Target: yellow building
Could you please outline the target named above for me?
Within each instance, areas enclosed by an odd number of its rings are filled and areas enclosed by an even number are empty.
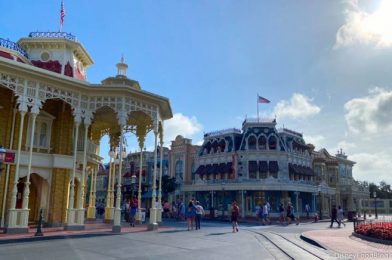
[[[112,163],[117,154],[121,163],[125,148],[122,141],[126,132],[133,132],[138,140],[140,152],[143,151],[145,138],[148,133],[154,134],[156,148],[158,140],[163,143],[163,122],[172,117],[169,99],[142,90],[138,82],[126,77],[127,66],[122,59],[117,65],[117,76],[105,78],[100,84],[92,84],[86,81],[86,69],[94,63],[83,46],[72,34],[62,32],[44,33],[35,32],[15,43],[4,39],[0,39],[0,144],[9,151],[15,152],[15,162],[4,167],[0,179],[0,203],[1,223],[6,232],[13,233],[27,232],[29,223],[33,223],[38,220],[41,208],[46,224],[54,226],[64,226],[68,229],[83,229],[87,212],[87,218],[95,219],[95,183],[98,166],[102,159],[99,155],[99,143],[102,135],[109,134]],[[112,166],[110,172],[109,199],[106,208],[105,219],[113,221],[113,231],[120,231],[120,201],[121,185],[114,187],[117,179],[121,179],[122,169],[120,162],[118,169]],[[85,200],[87,191],[86,180],[89,175],[91,179],[89,202]],[[151,224],[157,224],[154,218]]]

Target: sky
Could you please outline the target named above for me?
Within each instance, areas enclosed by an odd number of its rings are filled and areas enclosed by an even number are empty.
[[[240,128],[244,119],[257,116],[257,94],[269,99],[272,103],[259,105],[261,118],[277,118],[278,127],[284,127],[303,133],[306,142],[315,144],[317,150],[325,148],[333,155],[340,147],[356,164],[352,173],[356,179],[377,182],[383,180],[392,183],[392,26],[392,1],[378,0],[313,1],[309,0],[288,1],[232,0],[126,0],[108,1],[64,0],[65,14],[63,31],[76,35],[95,62],[87,71],[90,83],[98,83],[105,78],[116,74],[115,65],[123,55],[129,67],[127,75],[141,84],[142,89],[170,98],[174,117],[165,123],[165,145],[169,144],[179,134],[192,139],[193,144],[202,144],[203,133],[230,128]],[[26,0],[10,1],[0,0],[0,9],[5,10],[0,17],[0,37],[16,41],[34,31],[59,31],[60,1],[47,0],[31,1]],[[127,151],[136,151],[135,137],[127,134]],[[103,138],[101,146],[102,155],[107,160],[107,139]],[[146,144],[148,151],[154,146],[151,133]]]

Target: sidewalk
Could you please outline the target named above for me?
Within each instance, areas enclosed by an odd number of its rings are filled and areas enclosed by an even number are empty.
[[[29,232],[24,234],[12,234],[0,233],[0,244],[35,241],[57,239],[76,238],[98,236],[102,236],[117,235],[129,233],[140,232],[147,232],[147,224],[138,224],[134,227],[130,227],[128,223],[122,221],[121,233],[112,233],[112,224],[104,224],[101,219],[95,222],[90,222],[85,224],[85,229],[77,231],[65,231],[63,227],[50,227],[42,228],[43,236],[35,236],[37,228],[29,228]],[[158,231],[165,231],[173,229],[173,228],[165,226],[160,226]]]
[[[319,230],[308,231],[301,234],[306,238],[312,240],[318,243],[327,249],[336,252],[336,256],[340,259],[392,259],[392,245],[387,245],[376,243],[366,241],[352,236],[353,228],[353,223],[346,223],[346,227],[338,228],[329,228],[329,223],[325,223],[325,229]]]

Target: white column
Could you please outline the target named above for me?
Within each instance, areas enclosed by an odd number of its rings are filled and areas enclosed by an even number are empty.
[[[142,160],[143,156],[143,146],[144,145],[140,146],[140,153],[139,170],[139,176],[138,193],[138,220],[141,221],[141,198],[142,192],[141,188],[142,180],[142,168],[143,164]]]
[[[108,180],[107,190],[106,199],[106,207],[105,212],[109,207],[110,209],[111,186],[111,176],[112,166],[112,162],[113,158],[111,156],[109,162]]]
[[[121,184],[122,168],[123,148],[123,137],[124,139],[123,125],[121,125],[120,128],[121,132],[120,143],[119,162],[119,166],[117,178],[116,202],[114,216],[114,221],[112,229],[113,232],[121,232],[121,206],[120,208],[121,200]]]
[[[29,153],[28,166],[26,179],[24,188],[23,199],[22,208],[25,210],[29,209],[28,208],[29,199],[30,189],[29,190],[30,182],[31,167],[32,161],[32,155],[34,143],[35,131],[35,126],[36,118],[38,113],[31,113],[32,120],[31,127],[31,131],[29,149]],[[28,222],[28,210],[27,212],[27,216],[25,216],[26,226]]]
[[[24,118],[26,114],[26,111],[20,111],[21,120],[20,123],[19,129],[18,144],[16,160],[16,168],[15,173],[14,184],[11,199],[11,209],[15,209],[17,207],[16,206],[17,186],[19,178],[20,160],[21,149],[22,139],[24,127]]]
[[[161,222],[162,218],[162,213],[161,215],[162,209],[162,179],[163,161],[163,138],[161,135],[160,142],[160,166],[159,177],[159,181],[158,200],[158,210],[157,221],[160,222]]]
[[[72,226],[76,225],[75,218],[74,200],[75,196],[75,179],[77,163],[77,147],[79,132],[80,120],[81,122],[80,116],[77,115],[75,118],[75,129],[74,144],[74,148],[73,169],[71,177],[70,190],[70,191],[68,207],[67,224],[66,229],[73,229]]]
[[[244,195],[244,190],[241,190],[241,214],[244,219],[245,216],[245,210]]]
[[[152,198],[151,203],[152,203],[150,211],[150,214],[149,229],[156,229],[158,224],[157,223],[156,219],[157,215],[157,210],[155,200],[156,202],[156,184],[157,164],[157,135],[158,133],[156,128],[154,131],[155,142],[154,143],[154,166],[152,184],[153,184],[152,191]]]
[[[81,186],[81,190],[79,204],[79,209],[84,209],[84,202],[85,196],[84,192],[85,186],[86,173],[87,167],[87,160],[88,140],[88,128],[90,124],[90,122],[86,122],[86,118],[85,117],[84,128],[84,143],[83,160],[82,177]]]

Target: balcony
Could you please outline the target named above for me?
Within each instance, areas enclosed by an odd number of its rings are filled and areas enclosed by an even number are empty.
[[[99,150],[99,145],[97,145],[89,140],[88,139],[87,146],[87,154],[90,155],[95,155],[99,156],[100,148]],[[84,152],[84,140],[80,140],[79,138],[77,146],[77,151],[80,152]]]

